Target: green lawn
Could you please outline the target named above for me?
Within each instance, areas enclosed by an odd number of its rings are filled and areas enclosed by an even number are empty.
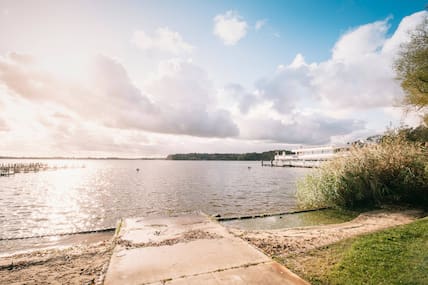
[[[279,260],[313,284],[428,284],[428,218],[424,218],[407,225],[347,240],[297,256],[289,256]]]

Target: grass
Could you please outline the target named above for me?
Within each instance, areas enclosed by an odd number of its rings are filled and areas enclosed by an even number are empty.
[[[428,218],[424,218],[410,224],[379,232],[345,240],[341,242],[302,254],[281,258],[280,261],[313,284],[428,284]]]

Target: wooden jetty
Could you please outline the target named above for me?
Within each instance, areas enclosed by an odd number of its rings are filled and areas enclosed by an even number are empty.
[[[42,170],[46,170],[50,167],[45,163],[2,163],[4,164],[0,164],[0,176],[5,176],[12,175],[16,173],[20,173],[37,172]]]
[[[273,163],[274,160],[267,161],[263,161],[262,159],[261,164],[261,166],[267,166],[272,167],[274,166]]]
[[[13,175],[17,173],[23,173],[36,172],[48,170],[64,169],[69,167],[65,165],[63,166],[51,166],[46,163],[37,162],[35,163],[4,163],[0,164],[0,176],[6,176]]]

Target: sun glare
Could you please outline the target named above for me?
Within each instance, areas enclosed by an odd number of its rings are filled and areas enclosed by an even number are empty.
[[[81,182],[81,174],[82,172],[75,169],[61,169],[56,171],[47,172],[47,185],[46,194],[44,197],[44,203],[49,210],[48,214],[46,217],[47,221],[47,225],[53,224],[57,227],[60,226],[64,232],[72,232],[78,227],[70,222],[70,213],[78,213],[80,217],[83,214],[80,208],[80,204],[79,199],[81,199],[81,195],[79,193],[79,185]],[[48,234],[55,230],[48,228],[43,230]]]

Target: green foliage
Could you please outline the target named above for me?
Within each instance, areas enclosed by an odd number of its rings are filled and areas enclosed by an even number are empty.
[[[345,155],[326,163],[313,173],[298,182],[297,198],[303,207],[320,207],[337,206],[346,208],[369,207],[387,203],[398,204],[402,203],[417,204],[428,206],[428,155],[425,145],[409,141],[401,134],[389,133],[383,137],[379,144],[373,144],[362,147],[354,147]]]
[[[421,125],[415,128],[405,128],[401,129],[398,131],[400,135],[402,135],[408,140],[413,142],[417,142],[424,143],[428,142],[428,127]]]
[[[405,101],[406,104],[417,107],[419,109],[426,108],[428,105],[428,18],[425,18],[424,22],[412,33],[410,42],[402,46],[402,48],[398,58],[395,63],[395,67],[399,80],[401,80],[401,85],[406,94]],[[425,115],[424,119],[425,123],[428,123],[428,115]]]
[[[358,238],[346,251],[344,255],[334,268],[326,275],[329,284],[428,284],[428,275],[426,274],[428,269],[428,221],[426,218],[407,225],[403,226]]]

